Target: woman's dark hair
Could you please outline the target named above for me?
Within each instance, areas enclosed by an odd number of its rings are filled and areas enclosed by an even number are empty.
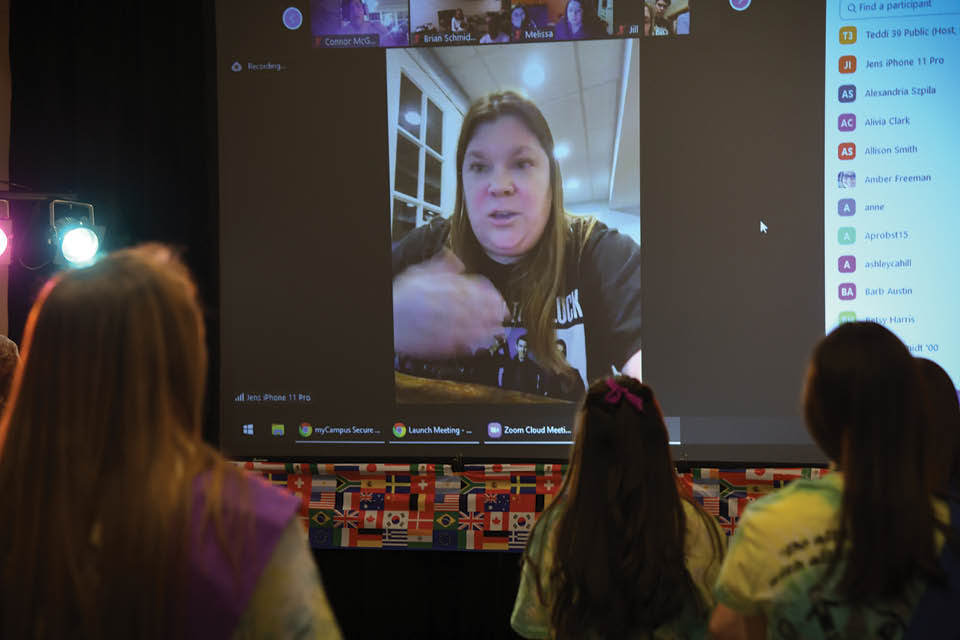
[[[536,24],[530,17],[525,5],[517,3],[512,5],[510,12],[510,23],[512,29],[520,29],[521,31],[532,30],[537,28]],[[523,12],[523,19],[520,27],[516,27],[512,22],[513,12],[519,9]]]
[[[601,20],[597,12],[597,0],[567,0],[564,6],[564,12],[563,17],[567,20],[569,4],[574,1],[580,3],[582,14],[582,26],[581,28],[588,37],[598,37],[606,34],[607,24]]]
[[[836,547],[823,580],[831,579],[843,565],[837,588],[839,595],[854,605],[900,595],[913,578],[939,579],[940,574],[934,540],[935,521],[931,503],[932,479],[928,471],[927,428],[922,392],[915,362],[904,344],[890,331],[876,323],[860,322],[841,324],[815,347],[809,368],[804,401],[805,418],[810,433],[827,456],[839,465],[845,479]]]
[[[931,461],[928,466],[936,475],[935,483],[938,489],[946,489],[952,485],[952,491],[957,491],[956,480],[960,479],[960,403],[957,390],[948,373],[937,363],[925,358],[917,358],[916,361],[924,389],[930,423]]]
[[[577,417],[576,433],[567,473],[556,499],[542,516],[537,526],[550,521],[553,527],[544,534],[556,536],[553,546],[555,553],[550,559],[530,557],[529,548],[524,557],[537,577],[537,593],[542,603],[550,609],[551,630],[557,638],[617,637],[658,628],[691,607],[705,617],[706,606],[685,564],[685,543],[688,525],[677,477],[669,449],[667,428],[651,388],[627,376],[619,376],[594,382],[587,393]],[[711,533],[716,563],[722,560],[722,545],[713,519],[689,499]],[[639,411],[625,394],[615,399],[614,385],[625,389],[643,404]]]

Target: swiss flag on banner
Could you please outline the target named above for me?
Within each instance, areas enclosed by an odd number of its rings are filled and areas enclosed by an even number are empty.
[[[545,476],[537,476],[536,483],[536,493],[553,494],[557,492],[562,482],[562,477],[559,475],[549,475]]]
[[[301,500],[300,515],[309,515],[309,505],[311,493],[312,474],[307,473],[305,474],[289,474],[287,480],[287,486],[288,490]]]
[[[435,484],[436,486],[435,476],[429,475],[415,475],[411,477],[410,484],[410,489],[412,493],[427,494],[431,494],[435,492]]]

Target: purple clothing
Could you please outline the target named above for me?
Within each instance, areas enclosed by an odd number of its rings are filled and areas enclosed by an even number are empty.
[[[214,522],[203,517],[206,507],[206,489],[211,475],[204,473],[194,480],[194,498],[191,512],[184,626],[184,637],[201,637],[207,640],[231,637],[241,616],[248,605],[260,576],[270,559],[281,535],[299,508],[300,502],[295,496],[276,488],[253,476],[244,476],[243,484],[225,479],[221,502],[225,536],[228,542],[242,540],[238,571],[234,570],[229,557],[222,551]]]
[[[554,28],[554,40],[578,40],[598,37],[596,34],[588,33],[587,23],[583,22],[579,31],[574,34],[566,18],[561,18],[556,24]]]

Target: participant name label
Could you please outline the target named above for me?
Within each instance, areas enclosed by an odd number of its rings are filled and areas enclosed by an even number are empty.
[[[423,44],[464,43],[475,43],[479,41],[471,34],[467,33],[455,33],[451,34],[445,34],[423,35]]]
[[[327,36],[318,39],[319,44],[323,47],[328,48],[351,48],[358,47],[362,48],[371,47],[379,47],[379,34],[364,34],[360,35]]]
[[[936,94],[936,88],[931,85],[920,87],[901,87],[889,88],[867,89],[863,95],[868,98],[896,97],[897,96],[917,96],[921,97]]]

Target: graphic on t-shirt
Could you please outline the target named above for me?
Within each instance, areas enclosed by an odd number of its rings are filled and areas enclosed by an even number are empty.
[[[635,42],[614,40],[601,43],[534,43],[498,49],[496,59],[489,58],[489,47],[387,51],[388,130],[390,155],[395,372],[398,403],[523,403],[577,401],[591,379],[621,369],[640,348],[640,199],[638,127],[639,117],[639,65]],[[568,73],[573,64],[593,69],[587,88],[582,74]],[[601,102],[617,107],[607,112],[590,109]],[[468,59],[483,63],[483,70],[466,63]]]
[[[831,473],[817,481],[797,480],[778,492],[752,503],[744,515],[728,553],[716,587],[718,602],[740,611],[761,611],[767,619],[769,627],[777,630],[776,637],[793,638],[825,637],[852,638],[901,638],[925,586],[918,579],[897,596],[869,604],[853,605],[839,594],[837,586],[844,569],[842,560],[832,577],[825,577],[836,550],[838,520],[843,492],[843,478],[841,473]]]

